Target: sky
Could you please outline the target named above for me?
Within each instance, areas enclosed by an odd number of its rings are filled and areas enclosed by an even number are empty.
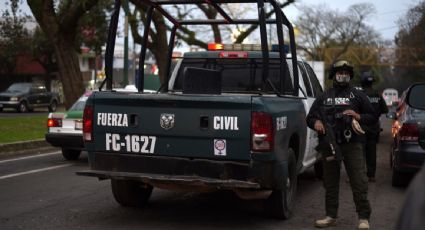
[[[296,0],[296,3],[284,9],[284,12],[287,16],[290,21],[294,21],[299,13],[297,8],[302,5],[315,5],[326,4],[329,8],[333,9],[337,9],[341,12],[346,11],[350,5],[368,2],[373,4],[376,8],[376,12],[366,23],[371,26],[377,30],[382,36],[382,38],[390,40],[394,40],[394,37],[398,31],[398,25],[397,23],[398,19],[405,16],[409,8],[416,5],[421,1],[417,0],[375,0],[371,1],[361,0],[343,0],[345,1],[337,0]]]
[[[361,0],[343,0],[345,1],[337,0],[296,0],[295,3],[284,9],[284,13],[286,14],[290,21],[295,21],[299,13],[298,8],[303,5],[316,5],[325,4],[332,9],[337,9],[341,12],[346,11],[350,5],[358,3],[370,2],[376,7],[376,13],[366,22],[371,26],[377,30],[382,36],[382,38],[393,41],[398,29],[397,21],[407,13],[408,9],[420,2],[419,0],[375,0],[371,1]],[[23,11],[29,14],[32,14],[28,7],[25,0],[21,0],[22,5],[21,6]],[[0,0],[0,9],[5,7],[5,3],[9,0]]]

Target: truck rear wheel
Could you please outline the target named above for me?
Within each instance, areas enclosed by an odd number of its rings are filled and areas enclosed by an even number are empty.
[[[292,149],[288,149],[288,176],[285,180],[285,187],[283,190],[279,189],[273,190],[272,194],[266,199],[265,204],[265,210],[270,217],[281,219],[288,219],[292,215],[292,211],[295,201],[297,186],[297,177],[296,160],[294,152]]]
[[[49,112],[55,112],[57,108],[57,103],[54,99],[49,106],[48,108]]]
[[[153,187],[149,185],[142,182],[126,180],[111,179],[111,185],[113,194],[116,201],[123,206],[130,207],[142,207],[146,205],[152,193]]]
[[[62,153],[63,157],[67,160],[77,160],[79,157],[81,153],[81,150],[68,149],[62,148]]]

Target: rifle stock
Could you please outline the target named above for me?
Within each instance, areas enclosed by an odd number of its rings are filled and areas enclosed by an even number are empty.
[[[325,130],[325,134],[323,134],[322,138],[322,142],[319,146],[319,151],[322,151],[322,155],[324,153],[331,153],[331,155],[323,156],[324,157],[326,161],[336,160],[339,161],[343,160],[342,152],[340,147],[336,141],[336,137],[334,132],[331,126],[326,122],[324,122]]]

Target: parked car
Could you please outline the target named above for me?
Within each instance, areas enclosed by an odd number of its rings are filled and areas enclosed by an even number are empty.
[[[47,107],[50,113],[56,111],[59,100],[59,97],[57,93],[48,92],[45,86],[41,84],[37,83],[15,83],[10,86],[4,91],[0,93],[0,112],[5,108],[13,108],[20,112],[31,112],[34,108],[41,107]]]
[[[388,89],[383,90],[382,95],[385,101],[387,106],[392,106],[392,103],[399,100],[398,95],[398,91],[396,89],[390,88],[386,88]]]
[[[423,100],[419,93],[411,92],[412,86],[403,93],[398,106],[396,112],[392,111],[388,113],[387,117],[394,119],[392,126],[392,134],[393,140],[390,153],[390,164],[393,170],[392,177],[392,186],[405,186],[409,176],[411,176],[419,170],[424,162],[425,158],[425,150],[421,148],[418,141],[419,137],[419,130],[425,119],[425,110],[414,107],[407,101],[415,99],[412,97],[418,97],[418,101]],[[418,87],[414,88],[416,92]]]
[[[47,142],[56,147],[62,148],[62,153],[63,157],[67,160],[74,160],[78,159],[84,146],[82,135],[82,118],[84,109],[87,99],[91,95],[92,91],[88,91],[81,96],[72,106],[67,112],[61,113],[49,113],[47,123],[48,128],[48,132],[44,135]]]

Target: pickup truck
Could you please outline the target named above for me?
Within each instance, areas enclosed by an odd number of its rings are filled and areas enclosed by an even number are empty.
[[[239,51],[240,44],[229,45],[211,44],[212,50],[186,53],[177,63],[166,82],[157,94],[143,93],[143,85],[139,82],[137,93],[125,93],[111,90],[111,78],[107,76],[106,84],[109,90],[94,92],[87,101],[83,117],[83,135],[91,169],[77,172],[78,175],[91,176],[101,179],[111,179],[112,192],[117,202],[124,206],[145,206],[154,187],[169,189],[209,192],[220,189],[231,190],[244,199],[263,199],[266,212],[271,216],[283,219],[290,218],[294,204],[297,186],[297,175],[316,163],[317,157],[314,148],[317,143],[317,136],[307,128],[305,118],[315,96],[321,93],[321,87],[311,67],[296,58],[295,45],[291,43],[291,58],[286,58],[282,39],[276,50],[269,51],[267,44],[256,50],[257,45],[252,45],[252,50],[246,46]],[[263,9],[259,0],[259,23],[262,28],[265,22]],[[293,39],[293,29],[288,21],[278,17],[276,23],[288,26]],[[270,0],[275,10],[284,16],[274,0]],[[168,1],[155,1],[155,9]],[[265,30],[261,30],[262,43],[266,43]],[[251,21],[231,20],[235,23],[247,23]],[[147,18],[149,23],[152,12],[148,11]],[[182,4],[194,1],[182,0]],[[185,21],[180,21],[178,25],[184,25]],[[146,51],[142,44],[142,54]],[[171,61],[171,48],[168,54]],[[111,28],[115,27],[112,19]]]
[[[47,107],[50,113],[56,111],[59,100],[59,97],[57,93],[48,92],[43,84],[35,83],[14,83],[8,87],[4,92],[0,92],[0,111],[3,111],[4,108],[13,108],[22,113],[25,112],[32,111],[36,108],[43,107]]]

